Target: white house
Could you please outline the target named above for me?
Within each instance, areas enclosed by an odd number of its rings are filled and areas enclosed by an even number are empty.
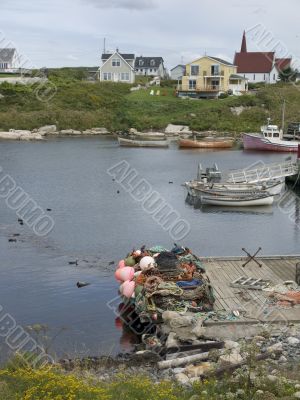
[[[135,55],[133,54],[122,54],[117,50],[112,54],[108,54],[106,53],[102,54],[102,64],[99,70],[99,77],[100,81],[109,81],[118,82],[129,83],[131,84],[135,82],[135,71],[134,67]]]
[[[181,80],[182,78],[185,74],[186,69],[185,65],[182,65],[180,64],[170,70],[171,79],[174,80]]]
[[[19,69],[17,64],[18,62],[16,49],[12,48],[2,48],[4,49],[0,49],[0,72],[11,73],[15,72]]]
[[[248,52],[247,50],[246,35],[244,31],[241,48],[241,51],[235,53],[234,63],[237,67],[237,73],[247,78],[249,83],[253,83],[264,82],[270,84],[277,83],[280,79],[280,73],[291,66],[292,60],[291,58],[276,58],[275,52]]]
[[[147,76],[158,76],[162,78],[166,78],[167,74],[167,73],[166,69],[164,65],[164,61],[162,57],[144,57],[140,56],[142,57],[137,57],[135,60],[135,71],[136,75]]]

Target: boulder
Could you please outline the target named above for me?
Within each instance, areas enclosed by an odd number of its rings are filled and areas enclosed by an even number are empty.
[[[81,135],[82,132],[80,131],[75,130],[71,129],[66,129],[68,130],[61,130],[60,133],[62,135]]]
[[[46,135],[52,134],[56,134],[58,133],[56,125],[48,125],[41,127],[36,131],[43,136]]]
[[[186,133],[190,134],[191,132],[189,126],[180,125],[176,125],[170,124],[166,127],[165,132],[167,134],[173,135],[188,134]]]
[[[175,375],[175,379],[182,385],[186,385],[189,384],[189,380],[188,376],[182,373],[180,373]]]
[[[234,341],[228,340],[226,340],[224,346],[226,349],[230,350],[235,349],[240,347],[239,343]]]
[[[240,354],[231,354],[227,355],[224,355],[220,356],[219,361],[221,365],[226,366],[231,365],[235,365],[240,363],[244,360],[243,359]]]
[[[279,343],[275,343],[275,344],[267,348],[268,353],[276,352],[277,351],[282,352],[283,350],[283,345],[280,341]]]
[[[26,130],[16,130],[12,129],[8,132],[0,132],[0,139],[20,140],[39,140],[43,139],[41,135],[38,133],[34,133],[30,131]]]
[[[294,393],[293,397],[296,398],[300,399],[300,392],[295,392],[297,393]]]
[[[105,128],[101,127],[99,128],[94,128],[88,129],[82,132],[85,135],[105,135],[109,134],[109,131]]]
[[[287,339],[287,343],[292,346],[294,346],[299,345],[300,341],[300,340],[294,337],[290,337]]]

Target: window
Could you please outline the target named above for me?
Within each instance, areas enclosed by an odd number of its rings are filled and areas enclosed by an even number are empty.
[[[255,73],[253,76],[253,80],[255,81],[256,77]]]
[[[198,76],[199,74],[199,65],[192,65],[191,68],[191,75],[194,76]]]
[[[152,71],[152,69],[150,69],[150,74]]]
[[[140,72],[143,72],[143,69],[140,69]]]
[[[153,72],[157,72],[157,71],[156,67],[154,70],[153,68]]]
[[[189,80],[189,89],[192,90],[196,89],[196,80]]]
[[[3,69],[8,69],[8,63],[0,63],[0,68]]]
[[[264,78],[263,78],[265,82],[266,79],[266,75],[264,73]]]
[[[276,78],[276,74],[273,74],[273,79],[275,82]]]
[[[155,60],[151,60],[150,62],[150,66],[155,66]]]
[[[129,81],[129,73],[121,73],[121,81]]]
[[[111,81],[112,79],[112,73],[103,73],[103,80],[106,81]]]
[[[139,60],[139,66],[143,66],[144,65],[144,61],[143,60]]]
[[[211,74],[212,76],[216,76],[220,75],[220,66],[218,65],[212,65],[211,68]]]
[[[119,58],[114,58],[116,59],[112,59],[112,66],[115,67],[119,67],[121,64],[121,62]]]

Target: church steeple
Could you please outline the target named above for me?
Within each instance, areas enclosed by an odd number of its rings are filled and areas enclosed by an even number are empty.
[[[246,38],[246,34],[244,30],[243,37],[241,47],[241,53],[247,53],[247,47]]]

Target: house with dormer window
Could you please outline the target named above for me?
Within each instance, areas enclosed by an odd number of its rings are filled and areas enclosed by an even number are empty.
[[[115,53],[111,54],[106,53],[102,54],[101,61],[102,59],[102,64],[99,70],[99,77],[100,81],[107,81],[127,83],[131,84],[135,82],[135,70],[134,66],[135,60],[135,54],[129,54],[119,53],[118,48]]]
[[[144,57],[140,56],[142,57],[137,57],[135,61],[135,71],[136,75],[145,76],[158,76],[161,78],[166,78],[167,74],[167,73],[166,69],[164,65],[164,61],[162,57]]]
[[[0,72],[9,73],[13,73],[17,71],[18,69],[18,58],[16,49],[12,48],[1,48],[0,51]]]

